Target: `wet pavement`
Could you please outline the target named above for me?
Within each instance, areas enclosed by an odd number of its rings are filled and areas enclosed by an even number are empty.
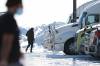
[[[25,54],[26,60],[26,61],[25,65],[28,66],[100,66],[100,60],[92,57],[91,56],[81,55],[73,56],[75,55],[71,56],[65,55],[67,56],[63,55],[58,55],[54,54],[50,53],[52,54],[38,53],[33,53],[31,54]]]
[[[25,56],[24,63],[25,66],[100,66],[100,59],[98,58],[94,58],[88,55],[64,55],[63,52],[54,52],[48,51],[40,47],[35,48],[33,49],[33,53],[26,52],[28,53],[24,52]],[[23,52],[25,49],[26,48],[23,48]]]

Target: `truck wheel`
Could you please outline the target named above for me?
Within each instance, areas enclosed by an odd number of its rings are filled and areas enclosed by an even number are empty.
[[[97,50],[95,54],[91,54],[91,56],[98,58],[100,58],[100,42],[97,41],[100,41],[100,39],[96,38],[99,39],[95,41],[98,43],[98,44],[96,48],[97,48]]]
[[[97,53],[97,57],[99,57],[100,59],[100,45],[99,43],[97,50],[98,50]]]
[[[92,54],[91,56],[98,58],[100,58],[100,45],[98,45],[96,54]]]
[[[75,50],[74,52],[75,48],[74,46],[75,42],[74,38],[69,40],[65,43],[64,47],[64,51],[63,52],[67,55],[75,55]]]

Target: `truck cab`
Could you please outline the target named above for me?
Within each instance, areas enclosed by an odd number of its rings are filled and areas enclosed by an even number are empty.
[[[74,44],[74,40],[76,36],[76,32],[84,27],[85,27],[86,24],[88,24],[90,23],[86,23],[88,22],[86,21],[88,17],[90,21],[92,18],[93,20],[93,18],[98,16],[98,13],[96,13],[95,8],[92,8],[96,6],[92,5],[95,4],[99,2],[100,1],[94,1],[90,3],[86,6],[88,7],[86,7],[82,10],[81,11],[81,12],[78,17],[77,22],[72,22],[72,16],[70,16],[70,19],[67,25],[61,27],[55,28],[51,28],[50,31],[52,31],[48,34],[48,38],[47,36],[46,39],[43,43],[43,47],[49,50],[63,51],[65,54],[71,54],[71,50],[69,49],[75,48],[73,45]],[[69,47],[72,45],[73,47]],[[96,7],[99,8],[97,5]],[[55,27],[53,26],[52,26],[50,27]],[[93,24],[95,24],[94,22]],[[95,13],[92,13],[93,12]]]
[[[95,30],[93,29],[92,28],[92,27],[98,25],[100,22],[100,8],[99,10],[100,6],[100,1],[99,0],[95,2],[91,5],[86,7],[83,12],[81,16],[80,17],[78,23],[79,21],[78,26],[79,24],[80,28],[77,32],[76,30],[76,35],[74,36],[76,36],[75,40],[74,38],[72,42],[71,40],[68,42],[66,42],[65,47],[65,51],[63,51],[67,54],[75,54],[79,53],[81,44],[82,44],[84,40],[87,40],[87,42],[90,38],[85,39],[87,38],[86,37],[87,37],[92,34],[90,33]],[[85,54],[89,54],[89,52],[85,52]],[[89,42],[86,43],[88,44],[83,43],[86,45],[88,45]],[[84,35],[85,33],[87,35],[85,36]]]

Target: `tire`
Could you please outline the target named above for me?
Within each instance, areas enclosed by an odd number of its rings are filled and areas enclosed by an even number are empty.
[[[100,44],[98,45],[98,49],[97,54],[98,52],[97,57],[99,57],[100,59]]]
[[[64,45],[64,51],[63,52],[67,55],[75,55],[76,54],[74,50],[70,50],[70,46],[72,43],[73,45],[75,41],[73,37],[72,39],[68,40]]]
[[[97,48],[97,52],[95,54],[91,54],[91,56],[98,58],[100,58],[100,42],[98,42],[100,40],[100,38],[96,38],[99,39],[95,41],[99,43],[97,44],[99,45],[95,48]]]
[[[100,45],[98,45],[96,54],[91,54],[91,56],[96,58],[100,58]]]

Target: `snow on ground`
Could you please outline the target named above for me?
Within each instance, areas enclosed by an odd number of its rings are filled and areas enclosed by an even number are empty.
[[[90,56],[82,55],[74,55],[72,56],[68,55],[64,55],[64,53],[62,52],[52,52],[45,49],[41,46],[37,46],[36,42],[35,45],[35,46],[33,50],[33,53],[32,53],[27,52],[26,54],[25,50],[27,43],[28,42],[23,42],[21,45],[22,49],[21,49],[25,56],[24,62],[25,66],[100,66],[100,59],[97,59]]]

